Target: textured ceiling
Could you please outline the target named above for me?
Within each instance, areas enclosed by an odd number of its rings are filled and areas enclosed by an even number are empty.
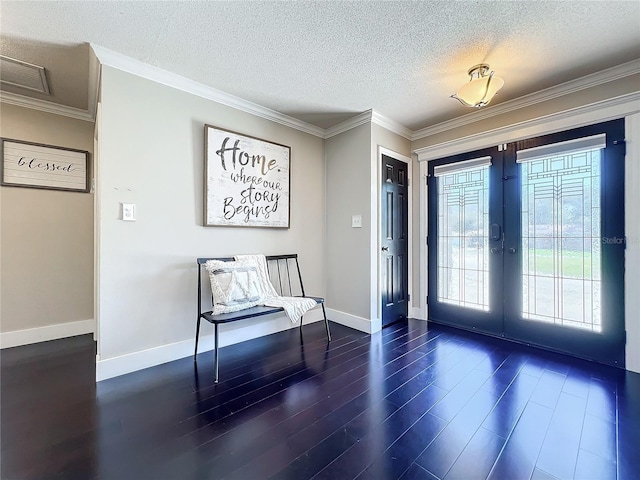
[[[505,87],[494,100],[496,104],[640,57],[640,2],[528,1],[393,2],[379,1],[345,2],[98,2],[15,2],[3,0],[0,4],[0,29],[4,47],[21,43],[26,51],[44,52],[42,44],[68,49],[90,42],[325,128],[370,108],[414,130],[470,112],[449,97],[466,79],[467,68],[485,61],[505,80]],[[63,77],[51,87],[61,92]],[[50,59],[68,58],[61,50]]]

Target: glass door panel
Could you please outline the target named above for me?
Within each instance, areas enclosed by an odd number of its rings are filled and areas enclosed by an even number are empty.
[[[575,153],[557,153],[521,163],[520,178],[522,197],[521,206],[522,244],[522,316],[526,319],[601,332],[601,251],[600,247],[601,231],[600,212],[601,150],[597,148]]]
[[[451,157],[430,163],[428,190],[430,206],[438,206],[430,209],[429,222],[428,248],[429,262],[436,267],[429,270],[429,317],[439,322],[492,333],[502,332],[503,305],[501,300],[502,266],[500,255],[494,255],[490,252],[499,249],[502,239],[500,235],[494,238],[490,236],[491,224],[502,224],[501,216],[502,194],[501,189],[492,189],[492,185],[500,185],[500,167],[494,168],[493,162],[498,156],[497,147]]]
[[[504,275],[505,295],[505,336],[541,346],[614,365],[624,365],[624,247],[606,241],[609,237],[624,237],[624,121],[619,120],[518,142],[507,149],[504,157],[505,229]]]
[[[438,301],[460,306],[489,311],[489,271],[488,242],[485,242],[485,232],[489,232],[489,166],[442,175],[437,179],[438,208]]]

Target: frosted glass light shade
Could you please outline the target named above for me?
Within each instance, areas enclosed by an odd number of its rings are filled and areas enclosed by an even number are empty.
[[[489,67],[485,63],[469,69],[470,81],[459,88],[456,94],[451,96],[466,106],[478,108],[485,106],[489,103],[498,91],[504,86],[504,79],[495,76],[493,71],[487,74]]]

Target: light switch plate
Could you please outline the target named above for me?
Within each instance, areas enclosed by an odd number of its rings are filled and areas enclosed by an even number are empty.
[[[352,215],[352,228],[361,228],[362,226],[362,216],[360,215]]]
[[[122,203],[122,220],[125,221],[135,221],[135,204],[126,203]]]

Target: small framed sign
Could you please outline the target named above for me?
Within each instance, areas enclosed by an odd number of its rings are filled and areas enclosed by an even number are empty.
[[[211,126],[205,124],[204,226],[213,226],[289,228],[290,210],[290,147]]]
[[[2,160],[0,164],[1,186],[11,186],[83,192],[90,192],[89,167],[89,153],[86,151],[3,138],[0,138],[0,148]]]

